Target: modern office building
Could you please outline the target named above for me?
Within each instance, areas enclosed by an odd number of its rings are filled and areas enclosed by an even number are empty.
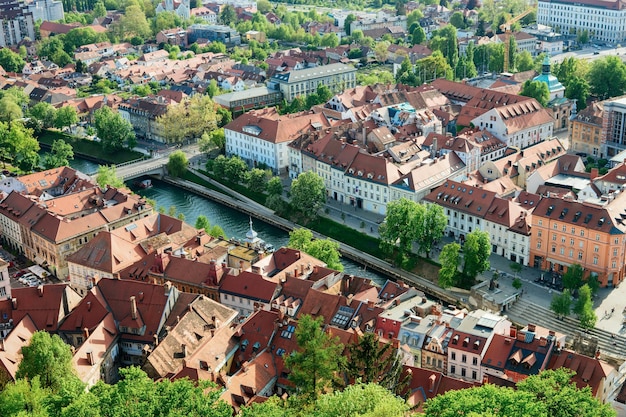
[[[620,0],[609,1],[601,0],[539,0],[538,4],[537,19],[537,24],[550,26],[562,34],[577,34],[586,30],[592,40],[615,43],[623,42],[626,38],[626,3]]]
[[[305,96],[316,92],[318,85],[326,85],[332,92],[337,92],[356,87],[356,69],[352,66],[340,63],[332,64],[299,70],[295,70],[282,73],[277,73],[272,77],[268,87],[277,89],[281,91],[286,101],[290,102],[296,97],[301,96]]]

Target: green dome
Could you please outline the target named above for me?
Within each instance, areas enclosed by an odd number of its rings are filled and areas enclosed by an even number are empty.
[[[550,93],[553,93],[565,90],[564,86],[560,83],[558,79],[550,73],[550,62],[549,57],[546,56],[542,64],[542,73],[534,78],[533,77],[533,81],[539,81],[544,83],[548,86]]]

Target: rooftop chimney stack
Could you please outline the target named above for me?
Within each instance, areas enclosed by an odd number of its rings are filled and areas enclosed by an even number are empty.
[[[137,318],[137,307],[135,295],[130,297],[131,309],[131,318],[134,320],[138,319]]]
[[[90,350],[86,352],[87,358],[88,361],[91,366],[95,365],[95,359],[92,351]]]
[[[39,297],[43,297],[44,290],[44,286],[43,285],[39,285],[37,288]]]
[[[85,341],[89,338],[90,334],[89,330],[86,326],[84,329],[83,327],[83,336]]]
[[[187,355],[187,349],[186,344],[181,344],[182,354],[183,357],[186,357]]]
[[[138,295],[139,301],[143,301],[144,299],[144,293],[142,290]]]

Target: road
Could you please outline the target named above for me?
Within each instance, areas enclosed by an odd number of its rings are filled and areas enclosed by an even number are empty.
[[[626,47],[613,48],[605,47],[601,47],[597,49],[591,46],[588,46],[580,50],[568,52],[556,55],[550,58],[552,63],[561,63],[565,58],[572,57],[579,59],[585,59],[591,61],[608,56],[620,56],[623,61],[626,54]]]

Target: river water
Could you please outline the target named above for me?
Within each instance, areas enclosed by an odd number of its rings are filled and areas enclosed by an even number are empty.
[[[149,189],[137,191],[141,195],[156,201],[158,207],[164,207],[167,212],[171,206],[176,207],[177,213],[182,213],[189,224],[193,225],[200,214],[206,216],[211,225],[219,225],[228,237],[234,237],[238,239],[244,239],[249,227],[249,218],[244,214],[235,210],[198,195],[184,191],[167,183],[152,179],[153,186]],[[258,233],[260,238],[271,244],[276,248],[286,245],[288,241],[288,234],[284,231],[261,221],[253,219],[253,228]],[[341,259],[345,272],[357,276],[369,278],[382,286],[386,279],[383,275],[371,270],[363,270],[363,266],[345,258]],[[74,168],[84,173],[97,172],[98,164],[77,157],[69,164]]]

